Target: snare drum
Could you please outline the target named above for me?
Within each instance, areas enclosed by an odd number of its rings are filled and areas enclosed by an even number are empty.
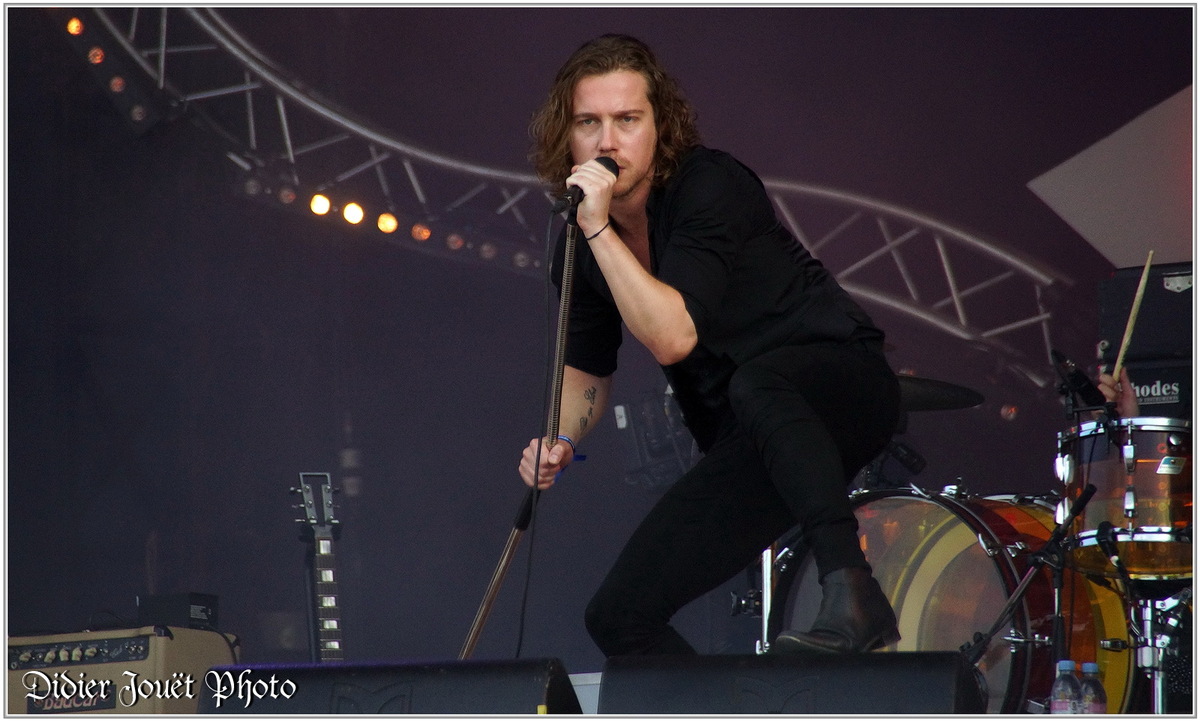
[[[901,642],[882,651],[956,651],[993,627],[1028,567],[1028,557],[1049,539],[1053,526],[1053,502],[1021,496],[974,497],[955,492],[928,494],[915,490],[872,490],[853,499],[862,545],[873,572],[897,613]],[[1054,613],[1051,569],[1043,568],[1032,580],[1008,625],[994,638],[978,665],[989,689],[989,713],[1019,713],[1029,711],[1028,702],[1045,704],[1055,674],[1052,644]],[[1108,699],[1108,712],[1123,712],[1131,687],[1132,651],[1106,651],[1100,642],[1110,639],[1128,642],[1127,619],[1123,599],[1115,592],[1068,568],[1064,570],[1063,608],[1065,643],[1072,660],[1098,662]],[[767,631],[772,640],[782,629],[810,629],[822,597],[814,562],[803,547],[798,531],[782,539],[776,557],[774,598]]]
[[[1110,560],[1113,549],[1132,580],[1187,579],[1192,576],[1191,518],[1192,514],[1192,488],[1190,446],[1190,422],[1183,420],[1135,417],[1106,423],[1089,422],[1060,435],[1056,471],[1067,489],[1057,519],[1065,519],[1066,510],[1090,482],[1097,490],[1071,529],[1071,561],[1080,571],[1114,577],[1119,573]]]

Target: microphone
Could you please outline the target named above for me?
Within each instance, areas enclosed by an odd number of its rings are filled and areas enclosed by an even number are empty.
[[[1096,487],[1089,483],[1084,488],[1071,507],[1067,518],[1072,519],[1078,516],[1084,509],[1096,492]]]
[[[558,213],[569,208],[576,208],[583,199],[584,195],[583,191],[577,185],[572,185],[567,190],[555,203],[552,209],[551,213]],[[616,161],[609,157],[605,156],[601,156],[595,159],[599,163],[616,177],[619,176],[619,167]]]
[[[1059,367],[1060,373],[1063,377],[1067,389],[1077,394],[1086,406],[1104,406],[1107,402],[1106,398],[1096,385],[1075,364],[1059,351],[1052,349],[1051,354],[1054,361]]]
[[[912,474],[918,474],[926,467],[927,463],[923,456],[919,454],[916,450],[904,443],[895,441],[890,441],[886,447],[888,452],[903,466]]]
[[[1119,562],[1119,551],[1115,541],[1115,529],[1113,524],[1109,520],[1104,520],[1097,526],[1096,540],[1103,554],[1116,566]]]
[[[1084,488],[1071,506],[1067,515],[1051,534],[1046,546],[1048,547],[1060,543],[1077,517],[1081,514],[1088,503],[1097,490],[1094,484],[1088,483]]]

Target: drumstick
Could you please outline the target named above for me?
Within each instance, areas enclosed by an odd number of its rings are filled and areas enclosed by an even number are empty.
[[[1152,262],[1154,251],[1150,250],[1136,291],[1124,335],[1112,373],[1113,378],[1118,382],[1125,357],[1142,300]]]

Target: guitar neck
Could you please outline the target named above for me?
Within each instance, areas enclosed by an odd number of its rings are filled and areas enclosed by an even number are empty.
[[[340,611],[336,569],[332,538],[318,536],[315,540],[313,568],[318,647],[319,658],[321,662],[334,661],[343,661],[343,649],[340,624]]]

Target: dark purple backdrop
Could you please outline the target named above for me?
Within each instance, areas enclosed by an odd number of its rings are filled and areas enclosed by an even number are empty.
[[[287,489],[300,471],[338,471],[339,453],[349,446],[362,452],[360,495],[341,499],[344,533],[338,547],[348,657],[355,660],[453,658],[462,643],[524,491],[514,473],[519,450],[540,428],[548,313],[543,286],[527,278],[409,253],[317,222],[248,204],[227,191],[232,172],[208,136],[180,120],[133,138],[37,9],[9,9],[8,480],[8,633],[74,630],[130,621],[137,595],[195,591],[219,595],[221,628],[241,635],[250,661],[304,659],[303,643],[278,629],[303,630],[304,570]],[[1074,281],[1055,296],[1055,344],[1087,360],[1096,328],[1096,285],[1112,267],[1026,188],[1026,184],[1192,83],[1192,8],[264,9],[230,8],[223,11],[260,49],[327,96],[417,146],[484,165],[526,172],[527,122],[561,60],[583,40],[605,31],[630,32],[653,44],[693,98],[707,143],[734,152],[763,175],[834,187],[925,213],[1020,250]],[[480,642],[478,658],[514,654],[527,554],[533,553],[523,655],[561,657],[570,672],[598,671],[602,661],[582,630],[582,606],[654,493],[623,483],[623,441],[610,423],[587,441],[588,458],[545,498]],[[1055,433],[1066,425],[1055,393],[1018,388],[969,363],[950,340],[898,321],[890,328],[894,365],[975,388],[990,398],[981,409],[913,415],[906,437],[930,462],[916,482],[934,489],[958,479],[980,493],[1052,491]],[[754,622],[728,618],[726,589],[688,608],[680,625],[705,652],[752,649]],[[615,391],[618,404],[662,392],[662,380],[645,353],[629,347]],[[998,418],[995,402],[1010,395],[1023,411],[1014,423]]]

